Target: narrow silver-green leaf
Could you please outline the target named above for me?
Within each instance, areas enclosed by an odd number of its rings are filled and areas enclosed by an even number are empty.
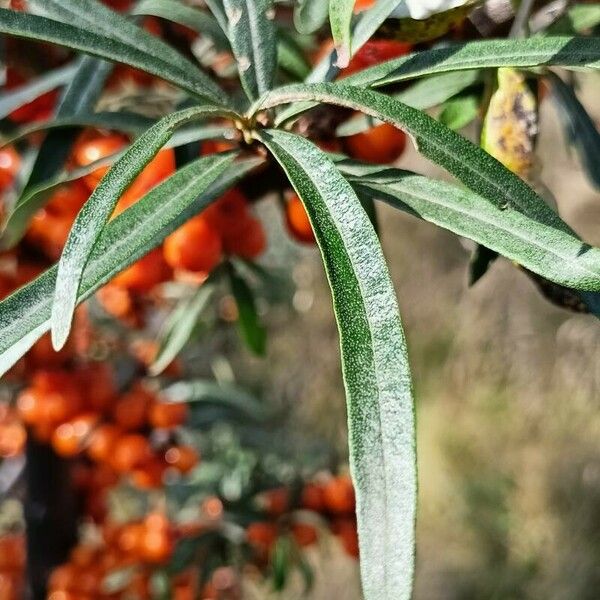
[[[458,131],[476,119],[479,113],[480,105],[480,97],[475,94],[468,94],[455,97],[448,100],[444,103],[438,118],[440,122],[451,129]]]
[[[355,0],[329,0],[329,18],[331,29],[336,51],[336,66],[339,68],[344,68],[348,66],[351,54],[351,25]]]
[[[298,0],[294,8],[294,24],[298,32],[302,34],[307,35],[314,33],[324,25],[327,19],[328,13],[328,4],[327,0]]]
[[[48,197],[59,187],[89,174],[101,167],[111,165],[123,152],[119,152],[94,162],[86,166],[51,177],[34,185],[29,186],[22,194],[17,205],[7,218],[5,228],[0,239],[0,248],[9,248],[14,246],[21,238],[31,218],[36,211],[43,207]],[[230,128],[218,126],[198,126],[194,127],[185,127],[175,132],[165,147],[177,147],[195,141],[211,139],[232,139],[232,135],[236,130]]]
[[[164,238],[176,229],[191,216],[198,213],[248,172],[261,163],[260,159],[254,158],[232,163],[233,155],[214,155],[199,159],[185,167],[150,192],[143,198],[108,224],[102,233],[86,267],[78,295],[78,303],[83,301],[119,272],[159,245]],[[54,266],[32,282],[0,302],[0,376],[4,374],[41,336],[49,330],[53,294],[56,283],[57,267]]]
[[[276,35],[274,23],[275,11],[272,0],[223,0],[228,24],[228,35],[237,63],[240,79],[246,93],[250,99],[255,99],[272,88],[277,64],[277,50]]]
[[[187,27],[199,34],[210,38],[216,47],[221,50],[228,50],[230,46],[228,39],[215,17],[204,11],[184,5],[178,0],[142,0],[132,9],[131,14],[153,16],[165,19]]]
[[[101,27],[86,29],[44,17],[0,8],[0,33],[56,44],[112,61],[119,62],[135,67],[168,81],[196,96],[223,105],[226,101],[226,94],[191,62],[185,68],[176,66],[160,57],[137,47],[134,41],[108,36]]]
[[[303,80],[307,76],[310,71],[310,65],[304,55],[303,49],[291,35],[286,30],[279,28],[278,33],[277,58],[279,66],[290,74],[294,76],[299,80]]]
[[[357,19],[356,25],[353,30],[351,41],[352,53],[356,53],[372,36],[398,5],[399,0],[376,0],[375,4],[367,10],[362,12]],[[333,63],[334,54],[332,51],[328,56],[324,57],[315,67],[307,79],[307,82],[314,83],[334,79],[340,70]],[[327,0],[322,0],[324,4]]]
[[[560,218],[528,185],[479,147],[424,113],[376,91],[343,84],[324,83],[312,85],[292,85],[271,92],[259,103],[262,108],[272,107],[287,102],[310,100],[340,105],[360,111],[403,129],[412,136],[419,151],[425,156],[446,169],[468,187],[500,207],[517,209],[533,219],[556,228],[571,232],[570,228]]]
[[[394,83],[445,72],[504,67],[531,68],[546,66],[560,66],[567,69],[588,70],[596,70],[600,68],[600,40],[596,38],[552,37],[539,37],[520,40],[486,40],[469,42],[418,52],[384,62],[344,78],[344,84],[360,86],[378,87]],[[315,103],[302,103],[302,105],[290,107],[280,115],[279,122],[290,119],[311,108]],[[315,82],[326,78],[315,76],[315,71],[306,82]],[[356,41],[353,39],[353,46],[356,52]]]
[[[137,113],[123,111],[119,112],[80,113],[76,115],[64,117],[58,117],[49,121],[33,123],[5,136],[0,136],[0,146],[11,144],[34,133],[56,129],[76,127],[93,127],[104,129],[115,130],[133,134],[138,134],[144,131],[156,121]]]
[[[481,80],[481,71],[474,70],[462,72],[451,72],[430,76],[418,81],[406,89],[393,95],[394,98],[408,105],[421,110],[429,109],[440,104]],[[360,115],[342,124],[336,131],[337,136],[346,136],[358,133],[372,127],[372,119]]]
[[[89,199],[76,217],[62,253],[58,269],[58,276],[52,312],[52,341],[55,348],[59,350],[64,344],[68,336],[77,299],[77,294],[85,266],[92,250],[102,230],[105,226],[119,199],[134,179],[155,156],[170,138],[177,127],[191,121],[214,116],[234,116],[234,114],[213,106],[197,106],[174,113],[163,118],[136,140],[104,177]]]
[[[77,63],[69,63],[69,64],[47,72],[13,89],[7,90],[0,93],[0,119],[5,118],[16,109],[33,101],[44,94],[68,83],[73,77],[79,66]]]
[[[189,340],[201,314],[206,307],[214,292],[214,287],[207,281],[200,286],[190,298],[185,298],[170,315],[162,333],[158,352],[156,357],[149,369],[149,373],[154,376],[160,374],[178,355]]]
[[[576,149],[588,179],[596,188],[600,189],[600,134],[597,126],[577,97],[572,87],[568,85],[556,74],[548,73],[547,77],[551,85],[553,99],[557,102],[559,118],[570,141]]]
[[[591,247],[576,236],[532,220],[516,210],[509,208],[503,209],[471,192],[446,183],[392,168],[361,165],[357,167],[338,163],[338,167],[348,176],[359,195],[382,200],[387,203],[483,245],[522,265],[528,269],[561,285],[587,291],[600,291],[600,249]]]
[[[414,564],[414,526],[417,495],[414,411],[406,346],[394,291],[378,239],[355,193],[328,157],[309,141],[290,133],[270,129],[261,135],[262,140],[284,169],[306,208],[319,244],[331,288],[341,342],[342,360],[348,407],[351,468],[357,496],[357,511],[363,589],[365,600],[408,600],[411,594]]]

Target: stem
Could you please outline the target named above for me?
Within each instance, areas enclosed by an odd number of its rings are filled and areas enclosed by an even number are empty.
[[[58,457],[49,446],[40,443],[28,436],[26,455],[25,479],[27,488],[25,504],[25,515],[27,535],[27,567],[28,597],[32,600],[44,600],[46,596],[46,583],[52,569],[67,559],[69,551],[76,541],[77,515],[76,497],[72,490],[68,462]]]

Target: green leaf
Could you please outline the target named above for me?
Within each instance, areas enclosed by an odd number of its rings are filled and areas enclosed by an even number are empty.
[[[438,118],[440,123],[453,130],[458,131],[476,119],[479,113],[480,99],[478,95],[472,94],[465,94],[450,99],[445,102]]]
[[[187,6],[176,0],[142,0],[132,9],[131,14],[153,16],[174,22],[189,28],[201,35],[210,38],[215,46],[220,50],[230,50],[230,45],[228,39],[215,17],[201,10]]]
[[[197,106],[174,113],[165,117],[144,133],[123,155],[103,178],[75,219],[61,256],[58,268],[58,276],[52,312],[52,341],[55,348],[59,350],[64,344],[68,336],[77,299],[77,294],[86,263],[94,246],[121,196],[135,178],[154,157],[170,138],[176,128],[188,122],[214,116],[235,116],[235,114],[213,106]]]
[[[244,389],[235,385],[219,383],[210,380],[197,379],[177,382],[161,390],[161,397],[170,402],[186,402],[192,404],[214,405],[227,408],[255,421],[265,420],[272,415],[271,410]]]
[[[214,292],[213,286],[207,281],[199,287],[191,297],[183,300],[170,315],[162,333],[158,353],[153,363],[149,368],[149,373],[154,376],[160,374],[177,356],[188,342],[201,314],[206,307]]]
[[[352,52],[355,54],[373,35],[398,5],[398,0],[376,0],[375,4],[369,9],[361,13],[358,17],[352,34],[351,43]],[[328,56],[324,57],[315,67],[307,79],[307,82],[314,83],[327,80],[332,80],[339,73],[339,69],[333,65],[333,51]],[[325,5],[326,0],[322,0]]]
[[[272,0],[223,0],[228,23],[228,36],[237,62],[239,75],[243,88],[250,99],[255,99],[272,88],[277,64],[277,48],[274,22],[275,10]]]
[[[278,29],[278,40],[277,53],[278,65],[283,69],[300,80],[304,79],[310,71],[310,65],[306,59],[303,50],[293,37],[288,34],[284,29]]]
[[[339,84],[326,83],[311,85],[296,85],[284,87],[270,93],[259,103],[262,108],[272,107],[282,103],[300,100],[311,100],[339,105],[358,110],[403,129],[411,135],[419,151],[426,157],[445,168],[465,185],[497,206],[502,208],[519,210],[533,220],[572,233],[572,231],[544,201],[518,177],[508,170],[499,162],[473,143],[437,122],[426,114],[385,95],[372,90]]]
[[[561,66],[566,69],[593,70],[600,68],[600,42],[595,38],[551,37],[545,38],[538,37],[521,40],[495,40],[475,41],[418,52],[385,62],[344,78],[344,84],[349,85],[377,87],[430,75],[447,72],[500,67],[531,68],[545,66]],[[279,123],[290,119],[314,106],[314,103],[302,103],[302,105],[290,107],[279,116]],[[311,82],[326,78],[316,76],[314,72],[306,81]],[[357,49],[356,40],[353,38],[353,49]]]
[[[348,66],[351,55],[351,25],[355,0],[329,0],[329,19],[333,38],[337,55],[336,64],[337,68],[344,68]]]
[[[425,110],[443,103],[462,91],[481,81],[481,71],[474,70],[472,71],[444,73],[424,78],[406,89],[391,96],[396,99],[414,108]],[[336,134],[340,136],[354,135],[373,126],[372,119],[363,115],[359,115],[343,124],[337,129]]]
[[[584,107],[578,99],[572,87],[568,85],[559,77],[551,72],[546,75],[551,85],[552,97],[559,106],[558,114],[568,138],[577,150],[582,165],[589,180],[596,188],[600,189],[600,134],[595,123],[591,118]]]
[[[201,158],[185,167],[151,191],[143,198],[108,224],[102,233],[86,267],[78,295],[78,303],[82,302],[118,273],[160,244],[162,240],[176,229],[191,216],[198,213],[248,172],[261,164],[261,160],[254,158],[232,163],[233,155],[214,155]],[[50,321],[53,292],[56,284],[57,268],[55,265],[28,285],[20,289],[0,303],[0,377],[50,328]]]
[[[306,139],[287,132],[269,130],[262,133],[261,139],[282,166],[305,206],[317,238],[330,284],[341,341],[342,364],[347,397],[351,464],[356,493],[363,591],[366,600],[406,600],[410,598],[414,566],[414,525],[417,495],[414,412],[406,346],[393,287],[377,237],[353,190],[328,157]]]
[[[236,272],[233,266],[229,265],[228,274],[232,293],[238,309],[238,324],[241,335],[246,344],[251,351],[260,356],[264,356],[266,351],[266,331],[262,325],[257,312],[254,294],[245,279]]]
[[[568,9],[567,13],[550,26],[544,33],[546,35],[561,35],[565,34],[580,33],[592,29],[600,24],[600,5],[594,5],[576,4]]]
[[[302,34],[307,35],[314,33],[324,25],[327,19],[328,13],[328,4],[327,0],[298,0],[294,9],[294,24],[298,32]]]
[[[345,169],[337,164],[345,172],[351,171],[351,182],[360,195],[384,201],[394,207],[398,208],[474,241],[520,264],[528,269],[561,285],[586,291],[600,291],[600,250],[584,243],[576,236],[530,219],[519,211],[508,208],[504,209],[471,192],[446,183],[392,168],[372,166]]]
[[[119,152],[79,168],[50,178],[35,185],[31,185],[22,194],[17,205],[7,219],[4,232],[0,240],[0,248],[9,248],[14,246],[21,238],[25,231],[26,227],[34,213],[44,206],[45,202],[57,188],[67,183],[74,181],[91,173],[100,167],[112,164],[123,152]],[[203,127],[185,127],[180,130],[176,131],[165,147],[176,147],[199,140],[214,139],[231,139],[231,135],[235,130],[227,127],[211,126]]]
[[[127,25],[120,33],[112,35],[107,34],[105,29],[92,21],[87,28],[57,21],[44,17],[0,8],[0,33],[52,43],[106,59],[115,62],[120,62],[140,69],[172,83],[197,97],[222,105],[226,97],[225,93],[190,61],[173,52],[178,58],[176,62],[169,51],[167,58],[162,50],[170,47],[143,30],[137,27],[110,10],[103,8],[111,15],[115,15]],[[131,26],[135,30],[130,37],[124,35]],[[147,45],[156,50],[156,54],[144,49]],[[153,43],[142,43],[147,36]]]
[[[213,15],[219,24],[223,32],[227,35],[228,27],[228,23],[227,18],[223,4],[223,0],[205,0],[206,5]]]
[[[19,129],[8,136],[1,136],[1,146],[11,144],[34,133],[59,129],[78,127],[93,127],[121,131],[133,134],[138,134],[144,131],[156,121],[137,113],[122,111],[124,112],[102,112],[85,114],[81,113],[72,116],[60,117],[44,122],[36,122]]]
[[[78,64],[74,63],[69,64],[47,72],[13,89],[7,90],[0,93],[0,119],[3,119],[16,109],[33,101],[44,94],[66,84],[72,79],[78,68]]]

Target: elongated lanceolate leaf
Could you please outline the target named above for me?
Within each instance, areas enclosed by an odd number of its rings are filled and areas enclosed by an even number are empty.
[[[272,88],[277,62],[277,48],[274,22],[275,10],[272,0],[223,0],[228,23],[228,34],[233,51],[237,61],[240,79],[248,97],[254,99]]]
[[[227,51],[230,47],[229,41],[223,30],[215,17],[202,10],[196,9],[186,5],[177,0],[143,0],[132,8],[131,14],[154,16],[169,20],[189,28],[201,35],[210,38],[213,42],[216,48]]]
[[[389,16],[397,6],[399,0],[376,0],[373,6],[360,14],[352,33],[351,42],[352,53],[356,53],[371,37]],[[332,52],[318,63],[306,81],[312,83],[334,79],[339,72],[339,68],[334,65],[334,53]],[[321,0],[325,3],[326,0]]]
[[[406,346],[394,291],[377,237],[352,188],[337,170],[331,160],[309,141],[291,133],[269,130],[262,134],[262,140],[283,167],[305,206],[318,241],[329,280],[340,334],[344,378],[347,395],[351,466],[357,497],[357,512],[363,588],[365,600],[408,600],[411,594],[414,563],[414,527],[416,500],[416,466],[413,404]]]
[[[590,247],[575,236],[529,219],[519,211],[508,208],[503,210],[476,194],[449,184],[392,168],[363,166],[353,168],[351,163],[347,169],[338,164],[342,171],[349,174],[350,181],[361,196],[378,199],[483,245],[522,265],[528,269],[561,285],[582,290],[600,291],[600,249]]]
[[[62,67],[50,71],[13,89],[7,90],[0,93],[0,119],[7,117],[9,114],[18,108],[31,102],[46,93],[66,84],[72,79],[78,68],[78,64],[71,63]]]
[[[503,67],[530,68],[545,66],[560,66],[567,69],[596,70],[600,68],[600,40],[595,38],[553,37],[543,38],[539,37],[521,40],[494,40],[476,41],[423,51],[387,61],[344,78],[344,84],[349,85],[376,87],[444,72]],[[303,102],[301,106],[291,106],[280,115],[280,122],[293,118],[316,104]],[[306,82],[315,82],[324,78],[310,75]],[[356,51],[356,41],[352,44]]]
[[[532,219],[559,229],[572,233],[571,229],[560,218],[532,189],[495,159],[480,148],[427,115],[383,94],[367,89],[339,84],[324,84],[287,86],[271,92],[258,104],[265,108],[305,99],[335,104],[358,110],[403,129],[412,136],[419,151],[425,156],[446,169],[468,187],[499,207],[517,209]]]
[[[232,164],[233,155],[215,155],[202,158],[188,165],[151,191],[147,195],[108,224],[102,233],[87,264],[78,294],[78,303],[83,301],[119,272],[160,244],[165,237],[171,233],[191,216],[202,210],[248,172],[261,163],[260,159],[252,158]],[[57,269],[56,265],[26,286],[0,302],[0,377],[44,334],[49,330],[53,294],[56,283]]]
[[[351,25],[355,0],[329,0],[329,17],[332,34],[337,54],[336,61],[336,66],[340,68],[344,68],[348,65],[351,54]]]
[[[113,211],[119,199],[134,179],[153,158],[171,137],[176,128],[190,121],[213,116],[236,116],[213,106],[197,106],[168,115],[147,131],[131,146],[104,177],[77,216],[65,245],[59,264],[56,290],[52,313],[52,341],[56,349],[62,348],[67,339],[77,298],[77,293],[83,272],[92,250],[101,232]]]
[[[227,102],[226,95],[205,75],[191,61],[186,68],[176,66],[169,61],[140,48],[130,40],[110,36],[100,27],[83,28],[44,17],[0,8],[0,32],[24,38],[53,43],[115,62],[120,62],[137,68],[170,82],[196,96],[222,105]]]
[[[574,90],[555,74],[549,72],[548,77],[551,86],[553,99],[557,102],[559,110],[559,116],[569,140],[576,148],[582,165],[589,180],[596,188],[600,189],[600,134],[597,126],[577,97]]]
[[[294,25],[299,33],[307,35],[314,33],[324,25],[327,19],[328,11],[328,4],[326,0],[298,0],[294,8]]]

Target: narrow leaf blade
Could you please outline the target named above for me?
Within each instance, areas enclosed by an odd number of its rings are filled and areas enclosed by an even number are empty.
[[[377,237],[353,190],[328,158],[310,142],[293,134],[274,130],[262,134],[263,141],[282,166],[305,205],[321,250],[332,293],[341,342],[342,360],[348,407],[351,467],[357,495],[357,512],[364,597],[368,600],[408,600],[411,594],[414,565],[416,486],[415,440],[413,404],[406,346],[394,291]]]
[[[340,68],[344,68],[348,66],[351,54],[351,27],[354,5],[354,0],[329,0],[329,17],[331,29],[337,55],[336,62],[336,66]]]

